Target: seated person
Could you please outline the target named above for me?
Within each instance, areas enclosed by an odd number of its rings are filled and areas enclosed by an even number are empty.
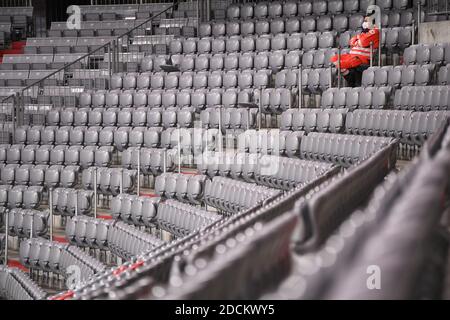
[[[338,55],[336,55],[331,58],[331,62],[335,64],[336,67],[341,69],[341,73],[344,77],[350,87],[356,87],[361,85],[362,73],[365,67],[370,66],[371,50],[371,43],[372,45],[372,54],[375,54],[377,49],[379,48],[379,41],[380,39],[379,30],[373,22],[372,17],[366,17],[363,24],[363,32],[353,37],[350,41],[350,46],[351,48],[350,53],[341,55],[340,67]]]

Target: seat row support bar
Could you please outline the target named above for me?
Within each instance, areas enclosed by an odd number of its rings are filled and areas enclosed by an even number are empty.
[[[50,235],[50,241],[53,241],[53,188],[50,188],[49,193],[49,215],[50,223],[49,221]],[[76,206],[75,214],[77,214],[77,209],[78,197],[76,197],[76,202],[75,200]]]
[[[4,265],[7,266],[8,264],[8,251],[9,233],[9,214],[5,214],[5,240],[4,257]]]

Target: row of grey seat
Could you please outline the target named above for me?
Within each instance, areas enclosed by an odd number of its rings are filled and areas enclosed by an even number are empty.
[[[162,12],[157,18],[152,21],[148,21],[143,17],[137,17],[137,19],[127,20],[87,21],[81,21],[80,29],[69,29],[66,22],[52,22],[50,30],[47,31],[47,36],[52,38],[63,37],[105,37],[116,36],[120,37],[125,35],[135,37],[145,35],[150,32],[154,35],[165,35],[170,30],[178,29],[178,35],[182,34],[186,36],[193,35],[192,28],[196,21],[196,17],[166,18]],[[149,12],[143,12],[138,15],[148,16]]]
[[[237,151],[241,152],[266,155],[266,154],[278,156],[294,157],[298,156],[300,147],[301,139],[306,133],[302,131],[281,131],[278,129],[262,129],[260,130],[248,130],[241,134],[237,138]]]
[[[171,233],[177,237],[183,237],[219,221],[222,217],[218,214],[207,211],[203,209],[176,201],[172,200],[168,200],[159,204],[158,208],[157,221],[159,227]]]
[[[53,152],[54,160],[62,164],[66,163],[79,164],[83,166],[87,163],[95,163],[99,166],[107,166],[111,160],[111,152],[116,149],[122,151],[128,147],[138,147],[142,146],[151,147],[157,147],[160,145],[161,137],[164,133],[163,128],[156,127],[152,128],[138,127],[104,127],[61,127],[61,128],[49,126],[42,129],[44,131],[37,143],[41,142],[41,147],[36,150],[36,145],[28,145],[23,151],[30,157],[28,161],[33,161],[33,152],[35,152],[35,163],[46,164],[54,162],[49,158],[52,156],[51,151],[57,149]],[[70,138],[52,139],[53,135],[70,133],[74,129],[79,134],[78,138]],[[21,143],[26,143],[32,140],[17,140]],[[6,159],[2,153],[0,153],[0,159]],[[13,159],[19,159],[15,155]],[[0,152],[4,152],[1,147]]]
[[[40,206],[42,198],[42,187],[24,186],[0,185],[0,211],[4,212],[7,208],[10,209],[20,208],[27,209],[36,209]]]
[[[171,55],[192,55],[197,54],[199,55],[229,53],[243,53],[266,52],[282,50],[293,51],[299,50],[308,51],[318,49],[323,49],[335,47],[337,37],[336,33],[330,32],[310,32],[308,33],[294,33],[290,34],[280,33],[274,36],[270,35],[254,36],[236,36],[212,38],[176,38],[169,43],[169,51]],[[347,35],[346,33],[340,37]]]
[[[130,224],[141,227],[152,227],[156,225],[156,220],[157,212],[161,199],[157,197],[140,196],[125,194],[121,194],[111,199],[110,212],[113,218],[124,222]]]
[[[140,171],[145,175],[150,175],[157,176],[165,172],[170,172],[175,170],[175,164],[178,162],[177,157],[177,150],[167,150],[154,148],[140,147],[129,147],[122,152],[121,165],[123,168],[137,170],[138,166],[140,167]],[[191,146],[186,146],[184,149],[184,155],[189,151],[189,155],[193,152],[190,150],[186,150]]]
[[[280,129],[283,130],[304,131],[307,133],[311,132],[334,133],[341,133],[345,127],[345,119],[349,109],[291,109],[284,112],[281,117]]]
[[[81,13],[99,13],[120,12],[130,12],[128,11],[137,12],[148,12],[157,13],[164,10],[169,9],[172,3],[156,3],[134,4],[118,4],[96,5],[84,5],[80,6]],[[183,8],[183,5],[178,8]]]
[[[449,86],[445,85],[440,86],[417,86],[413,87],[409,86],[402,87],[401,89],[396,91],[393,103],[393,108],[402,110],[425,111],[450,110],[450,91]]]
[[[108,250],[108,235],[112,222],[111,220],[97,219],[83,215],[78,216],[74,216],[66,221],[65,236],[69,243],[76,246],[84,248],[88,247],[89,248],[104,250]]]
[[[4,6],[6,7],[2,7],[2,12],[1,16],[19,16],[24,15],[31,18],[33,16],[33,12],[34,8],[31,6]]]
[[[331,88],[323,92],[321,99],[321,109],[341,109],[343,108],[351,110],[360,109],[387,109],[390,105],[391,94],[392,88],[388,87],[363,87],[351,88]]]
[[[9,150],[10,145],[0,145],[0,163],[15,164],[59,164],[80,165],[80,157],[83,157],[82,163],[96,163],[100,166],[107,166],[111,161],[111,152],[117,149],[120,153],[129,147],[144,147],[154,148],[158,147],[167,148],[177,146],[178,140],[194,141],[196,145],[201,143],[205,133],[203,129],[217,127],[219,123],[215,120],[219,116],[216,112],[213,117],[206,119],[203,128],[180,128],[181,132],[172,127],[165,129],[157,127],[152,128],[140,127],[102,127],[61,127],[62,129],[55,127],[43,127],[42,131],[48,131],[52,134],[64,133],[75,131],[79,135],[70,139],[50,139],[45,136],[32,136],[38,140],[26,139],[18,139],[18,144],[14,144],[13,148]],[[251,112],[244,109],[236,109],[232,108],[221,111],[223,118],[221,122],[223,134],[238,134],[244,130],[255,128],[255,109]],[[28,142],[38,143],[27,145]],[[53,145],[43,143],[55,143]]]
[[[226,17],[229,19],[246,19],[257,18],[287,16],[285,17],[296,16],[300,16],[334,14],[338,14],[343,12],[353,14],[359,12],[365,13],[370,5],[377,5],[383,10],[389,10],[393,9],[402,10],[410,8],[410,3],[406,0],[392,1],[394,0],[362,0],[331,0],[327,1],[284,1],[264,2],[237,4],[230,5],[226,10]]]
[[[154,106],[147,107],[147,94],[143,92],[133,94],[126,92],[120,95],[123,97],[119,103],[124,103],[124,98],[131,98],[133,101],[125,106],[120,106],[106,105],[102,108],[97,106],[91,109],[90,103],[103,103],[96,99],[98,96],[91,102],[82,95],[79,100],[79,108],[68,108],[54,109],[48,112],[46,116],[46,122],[47,126],[58,127],[125,127],[150,127],[155,128],[159,127],[166,128],[181,126],[182,127],[192,127],[194,122],[194,109],[189,106],[191,94],[176,94],[172,92],[163,93],[164,98],[158,94],[149,94],[151,101]],[[20,141],[27,140],[28,135],[23,133],[22,128],[16,133]],[[161,98],[160,102],[165,104],[163,108],[157,107],[158,101],[153,101],[153,98]],[[113,104],[108,93],[105,103]],[[220,104],[214,104],[214,106],[220,106]],[[180,103],[177,107],[178,100]],[[187,100],[185,103],[183,99]]]
[[[26,209],[14,208],[5,213],[8,215],[9,229],[8,231],[9,235],[14,236],[21,238],[26,238],[31,236],[31,230],[34,237],[44,236],[47,234],[49,226],[49,211],[40,211],[32,209]]]
[[[118,256],[128,260],[134,257],[158,247],[162,245],[164,242],[145,232],[140,231],[129,225],[119,221],[111,225],[108,235],[108,245],[110,250]]]
[[[84,190],[92,190],[96,187],[99,194],[116,196],[121,193],[130,193],[135,189],[137,171],[120,168],[100,168],[92,167],[82,171],[81,180],[81,185]],[[97,174],[97,186],[94,186],[94,175]]]
[[[222,21],[208,22],[203,22],[199,28],[199,37],[212,37],[242,35],[246,36],[254,34],[259,35],[272,34],[302,32],[319,32],[334,31],[338,32],[353,31],[361,31],[364,20],[364,14],[343,14],[284,18],[243,20],[239,22],[231,20],[227,22]],[[389,28],[406,27],[413,25],[416,17],[411,9],[403,11],[394,11],[383,14],[383,27]]]
[[[77,54],[86,54],[89,52],[96,50],[96,55],[104,55],[105,50],[100,48],[111,42],[115,38],[113,37],[56,37],[54,38],[28,38],[24,51],[27,54],[68,54],[72,53]]]
[[[229,52],[226,54],[214,54],[209,57],[209,54],[195,55],[171,55],[172,63],[179,66],[181,72],[194,71],[230,71],[237,70],[244,71],[251,70],[258,71],[267,69],[277,71],[285,69],[298,69],[300,65],[304,68],[317,68],[328,67],[331,65],[330,61],[331,57],[338,54],[338,50],[330,48],[322,48],[318,49],[313,49],[306,52],[299,50],[293,50],[288,52],[284,49],[273,51],[268,53],[264,52],[255,53],[251,52],[239,53],[241,52]],[[344,54],[349,50],[342,50],[341,53]]]
[[[20,244],[19,254],[20,262],[26,267],[32,270],[40,270],[45,272],[49,272],[67,277],[73,272],[70,267],[77,266],[80,271],[80,283],[76,283],[79,285],[90,278],[95,274],[102,271],[107,267],[75,246],[53,242],[41,238],[25,239]]]
[[[29,276],[22,271],[16,268],[9,268],[4,266],[0,266],[0,297],[7,300],[43,300],[47,295],[36,283],[29,278]]]
[[[450,46],[445,43],[438,43],[434,44],[419,44],[413,45],[405,49],[403,55],[403,63],[407,65],[413,64],[417,64],[421,65],[426,64],[434,64],[438,65],[450,63]]]
[[[48,69],[59,70],[67,64],[71,63],[81,58],[84,55],[78,54],[32,54],[8,54],[3,56],[3,61],[1,67],[2,70],[44,70]],[[86,65],[87,61],[82,59],[79,62],[77,66],[80,68],[84,65]],[[76,68],[75,64],[72,68]]]
[[[272,69],[262,69],[257,71],[249,70],[245,70],[241,72],[234,70],[226,72],[221,70],[210,72],[206,71],[196,72],[171,73],[167,74],[159,72],[153,73],[144,72],[137,76],[134,72],[124,77],[118,76],[114,77],[114,81],[113,85],[131,90],[146,90],[151,89],[152,91],[165,89],[173,92],[180,90],[185,92],[191,90],[200,91],[204,89],[222,89],[226,90],[235,89],[249,90],[255,88],[265,88],[270,85]],[[320,61],[325,63],[324,56],[324,52],[319,52],[320,59],[316,60],[317,64],[314,69],[303,69],[302,78],[302,86],[306,91],[315,92],[319,92],[333,86],[336,86],[337,78],[337,72],[335,68],[319,68]],[[285,83],[289,82],[289,86],[297,85],[296,78],[298,79],[298,70],[294,69],[292,70],[282,70],[280,76],[277,80],[280,86],[288,86]],[[88,88],[98,87],[93,81],[102,80],[103,84],[99,88],[104,88],[106,79],[99,79],[96,74],[86,71],[84,80],[80,83],[75,83],[78,85],[85,83]],[[428,83],[432,81],[433,72],[428,69],[424,71],[418,71],[417,80],[417,86],[420,81]],[[410,80],[414,84],[415,71],[417,67],[408,67],[405,66],[396,68],[396,73],[401,72],[405,67],[410,74],[412,69],[412,81],[405,75],[405,83]],[[401,74],[400,79],[394,78],[390,80],[398,87],[401,83]],[[116,107],[118,102],[115,96],[112,101]],[[129,95],[124,103],[132,102]],[[312,62],[314,65],[314,56],[309,56],[308,59],[313,58]],[[289,80],[287,80],[286,74],[289,74]],[[367,85],[373,85],[373,83],[367,83]]]
[[[348,135],[321,133],[311,133],[302,138],[300,154],[300,158],[309,160],[330,162],[336,164],[346,167],[348,167],[358,163],[368,158],[383,147],[387,146],[396,142],[396,140],[391,138]]]
[[[93,191],[85,190],[79,190],[72,188],[61,187],[63,188],[57,188],[52,191],[53,211],[53,215],[67,216],[71,217],[81,215],[86,215],[90,214],[92,209],[94,205],[94,201],[93,197],[94,195]]]
[[[73,168],[80,166],[84,168],[95,165],[101,167],[106,167],[110,165],[112,161],[111,147],[105,146],[101,147],[95,146],[88,146],[84,147],[81,145],[67,146],[69,145],[26,145],[16,144],[11,146],[5,145],[0,145],[0,164],[3,163],[7,165],[36,165],[35,170],[49,170],[48,166],[69,166]],[[32,176],[39,177],[35,171]],[[66,178],[72,175],[68,172]],[[9,178],[5,181],[10,181]],[[72,181],[72,178],[68,180]]]
[[[76,166],[48,165],[41,165],[25,164],[21,165],[17,164],[9,164],[2,167],[0,165],[0,185],[12,185],[36,187],[54,188],[59,186],[67,188],[71,188],[75,186],[77,182],[77,178],[80,167]]]
[[[346,129],[346,133],[351,134],[377,136],[381,136],[397,138],[403,143],[413,145],[422,146],[429,137],[440,128],[446,117],[450,117],[450,111],[419,112],[386,110],[387,111],[369,110],[357,110],[347,114]]]
[[[15,87],[24,86],[29,86],[46,77],[51,76],[44,81],[48,85],[57,85],[62,82],[64,75],[65,74],[61,72],[54,74],[55,70],[33,70],[29,71],[23,70],[2,70],[0,73],[0,86],[4,87],[7,86],[17,86]]]
[[[256,94],[254,90],[241,90],[234,88],[223,90],[218,88],[210,90],[202,89],[192,90],[186,89],[181,91],[156,89],[156,90],[141,89],[136,91],[130,90],[119,91],[115,90],[111,92],[98,90],[96,91],[86,91],[80,94],[78,101],[78,107],[83,108],[93,108],[98,112],[98,108],[112,108],[103,112],[103,123],[117,123],[113,114],[106,114],[105,112],[111,112],[115,113],[119,110],[113,108],[144,108],[148,107],[152,109],[177,107],[187,111],[192,109],[198,112],[207,107],[213,107],[222,106],[226,108],[236,108],[241,103],[250,103]],[[47,123],[50,125],[72,125],[75,120],[74,109],[66,108],[60,109],[55,108],[47,113]],[[99,117],[95,114],[90,114],[95,119]],[[89,122],[99,124],[99,120]],[[87,116],[77,117],[81,120]],[[154,124],[154,120],[150,121],[146,121]]]
[[[129,147],[165,148],[169,149],[177,146],[179,140],[194,144],[190,148],[204,150],[200,147],[205,140],[211,140],[205,136],[209,130],[198,128],[181,129],[169,128],[163,131],[163,128],[127,127],[116,128],[112,127],[101,128],[97,127],[86,128],[82,127],[72,127],[81,133],[81,138],[74,140],[56,140],[54,145],[41,144],[25,145],[32,140],[19,140],[21,144],[0,146],[0,163],[10,164],[63,165],[80,165],[84,167],[86,163],[95,163],[99,166],[108,166],[111,161],[111,153],[115,148],[121,153]],[[223,128],[223,133],[237,131],[238,125],[232,127],[227,125],[227,120],[222,120]],[[49,142],[54,142],[43,137],[32,142],[38,143]],[[55,127],[44,127],[44,132],[48,128],[54,133],[60,133],[59,129]],[[241,113],[246,112],[238,109],[231,109]],[[247,125],[241,125],[242,129],[248,129]],[[62,127],[63,131],[71,127]]]
[[[435,81],[434,77],[436,69],[434,64],[427,64],[425,65],[408,65],[376,67],[370,67],[363,72],[362,81],[362,86],[365,87],[371,86],[382,87],[389,86],[395,89],[405,86],[423,86],[432,85]]]
[[[163,242],[147,233],[141,231],[135,228],[121,222],[104,221],[86,216],[78,216],[72,218],[67,222],[65,231],[66,237],[70,243],[82,248],[86,248],[107,250],[124,259],[128,260],[135,256],[143,253],[161,245]]]
[[[227,152],[229,153],[210,153],[208,162],[202,163],[199,167],[200,172],[212,178],[219,176],[236,180],[242,180],[248,183],[255,183],[261,186],[288,191],[300,186],[306,185],[326,173],[335,168],[332,164],[323,163],[283,157],[275,155],[248,153]]]
[[[237,214],[238,213],[252,208],[280,194],[280,191],[262,186],[257,186],[257,185],[222,177],[215,177],[211,180],[207,180],[205,187],[205,195],[204,197],[206,205],[214,207],[227,215]]]
[[[149,89],[156,90],[160,89],[173,90],[198,89],[211,88],[209,89],[218,88],[231,89],[235,88],[248,89],[255,87],[269,87],[270,79],[271,69],[261,69],[254,72],[251,70],[247,70],[240,72],[236,70],[225,71],[219,70],[211,72],[206,71],[198,72],[168,73],[170,74],[160,73],[142,73],[137,78],[134,74],[126,76],[125,83],[122,80],[122,87],[120,87],[121,81],[118,75],[113,79],[112,88]]]
[[[207,177],[203,175],[198,175],[178,173],[173,173],[167,172],[155,178],[155,193],[159,198],[172,199],[193,205],[201,205],[203,201],[204,190]]]
[[[69,38],[78,37],[109,37],[114,36],[119,37],[127,33],[130,29],[143,24],[146,20],[139,20],[135,23],[128,21],[95,21],[81,22],[81,29],[69,29],[62,27],[66,29],[51,29],[47,31],[47,36],[52,38],[65,37]],[[144,30],[147,30],[151,28],[151,24],[142,25],[142,29],[138,29],[130,34],[135,35],[145,34]],[[25,52],[35,52],[36,48],[32,48]],[[57,27],[52,24],[52,28]]]

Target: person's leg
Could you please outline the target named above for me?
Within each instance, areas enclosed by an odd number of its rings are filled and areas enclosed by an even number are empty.
[[[347,82],[350,87],[356,87],[361,86],[362,78],[362,71],[358,69],[364,62],[357,56],[351,56],[345,60],[345,64],[340,64],[343,66],[341,67],[345,67],[349,70],[348,74],[343,74]]]
[[[360,87],[362,84],[362,78],[363,72],[362,70],[358,68],[359,69],[354,69],[354,75],[355,73],[354,80],[354,86],[356,87]]]
[[[346,81],[348,87],[355,87],[356,85],[355,75],[355,71],[353,70],[348,70],[347,74],[343,74],[343,76]]]
[[[342,54],[340,60],[340,66],[338,66],[339,58],[338,54],[332,57],[331,57],[330,61],[335,64],[336,67],[341,69],[341,71],[342,75],[346,76],[349,72],[349,66],[352,64],[349,62],[352,58],[352,56],[348,54]]]
[[[353,55],[347,55],[347,56],[344,61],[343,59],[341,62],[341,68],[344,69],[353,69],[358,67],[363,63],[361,59],[357,56]]]

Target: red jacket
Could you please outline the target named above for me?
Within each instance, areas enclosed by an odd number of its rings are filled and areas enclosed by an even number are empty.
[[[357,35],[353,37],[350,41],[351,50],[350,53],[352,55],[360,56],[361,58],[370,59],[370,44],[373,43],[373,51],[379,48],[379,39],[380,41],[379,33],[379,29],[375,28]]]

